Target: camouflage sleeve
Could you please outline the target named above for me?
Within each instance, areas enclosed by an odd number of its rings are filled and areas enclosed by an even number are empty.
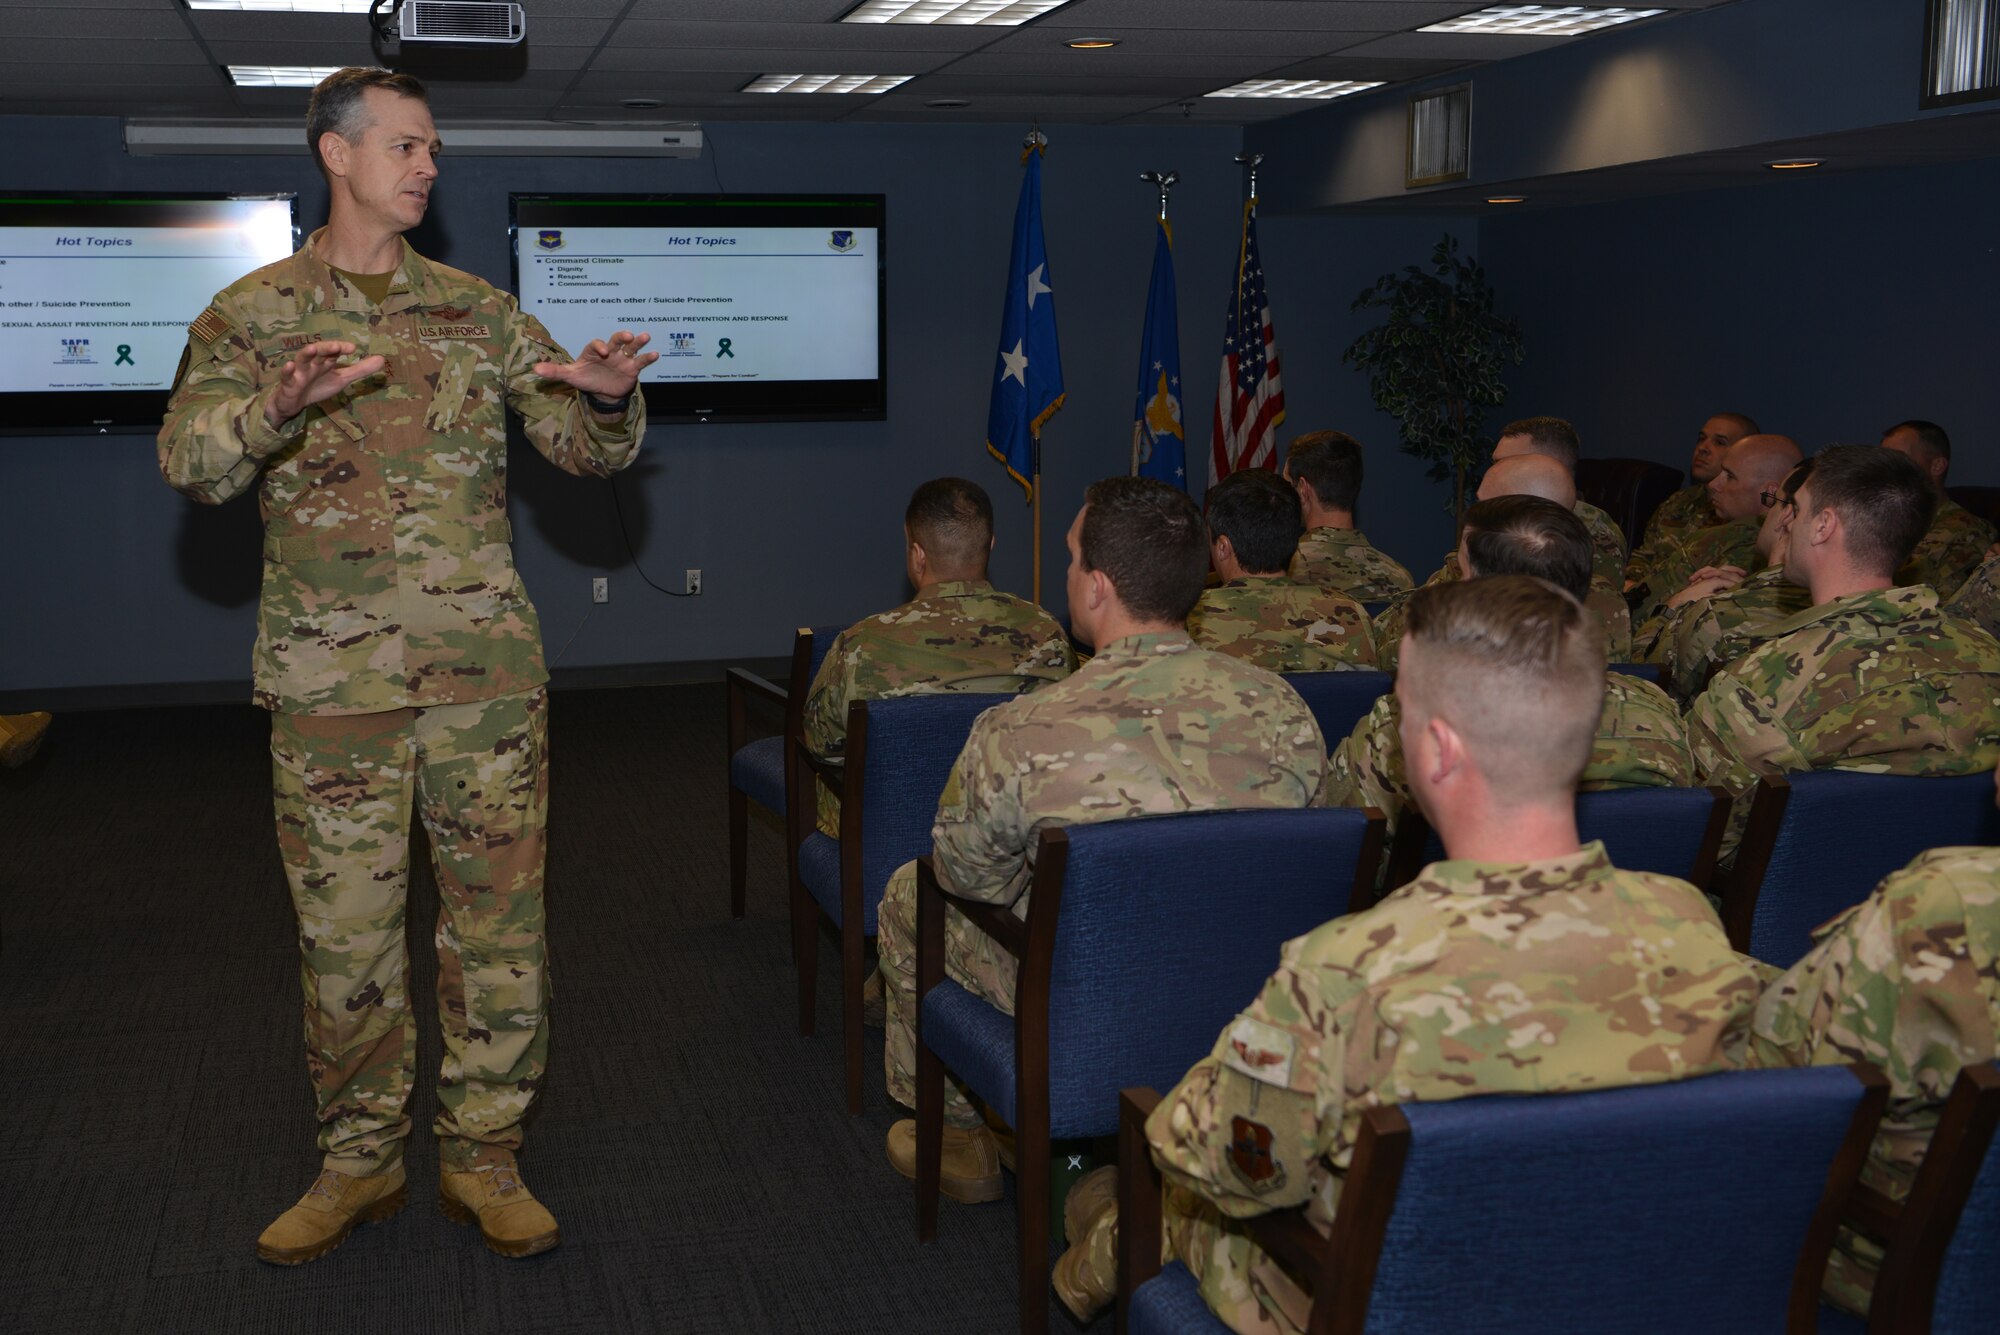
[[[2000,635],[2000,556],[1985,561],[1950,597],[1946,607],[1949,612],[1972,621],[1990,634]]]
[[[212,305],[190,326],[188,344],[157,442],[158,463],[169,486],[201,503],[219,504],[252,489],[265,460],[301,438],[308,414],[304,411],[274,429],[265,418],[265,406],[278,385],[275,377],[265,384],[258,358],[248,339],[219,303]]]
[[[1347,1015],[1359,993],[1330,1005],[1301,964],[1302,939],[1286,943],[1282,962],[1254,1002],[1223,1031],[1210,1056],[1197,1063],[1151,1115],[1145,1129],[1165,1178],[1211,1201],[1225,1215],[1242,1217],[1301,1204],[1310,1192],[1313,1164],[1328,1151],[1321,1110],[1336,1128],[1346,1113],[1341,1074],[1345,1066]]]
[[[1408,796],[1408,785],[1398,730],[1395,696],[1385,694],[1336,747],[1330,761],[1325,805],[1347,807],[1375,807],[1383,812],[1389,829],[1393,830]]]
[[[1756,671],[1763,658],[1752,658],[1717,676],[1690,709],[1687,719],[1688,744],[1698,785],[1724,787],[1732,796],[1732,808],[1722,847],[1723,859],[1732,861],[1749,813],[1750,798],[1759,776],[1813,768],[1811,760],[1776,719],[1774,703],[1753,691],[1739,673]]]
[[[1941,599],[1948,599],[1956,595],[1979,569],[1994,538],[1994,529],[1982,520],[1968,516],[1971,522],[1954,531],[1950,541],[1938,552],[1934,563],[1932,584]]]
[[[572,474],[606,477],[630,464],[644,435],[646,414],[643,394],[636,386],[624,418],[616,423],[601,422],[572,387],[538,377],[532,368],[539,362],[569,363],[573,358],[557,343],[538,319],[520,311],[513,295],[500,293],[506,313],[503,355],[508,405],[522,417],[528,441],[553,464]]]
[[[1751,1037],[1751,1064],[1761,1067],[1807,1066],[1865,1060],[1881,1065],[1886,1057],[1885,1033],[1869,1033],[1865,1026],[1853,1035],[1852,1052],[1844,1054],[1827,1041],[1832,1020],[1843,1009],[1864,1013],[1884,1000],[1880,989],[1888,986],[1891,1013],[1898,966],[1892,955],[1879,958],[1865,975],[1854,969],[1857,937],[1867,937],[1886,945],[1887,916],[1879,893],[1834,918],[1817,930],[1815,947],[1764,990],[1754,1014]],[[1855,988],[1876,993],[1871,998],[1848,992],[1850,981]]]
[[[1008,733],[1002,720],[1011,712],[1003,705],[981,714],[954,765],[941,796],[933,828],[933,854],[942,885],[964,898],[1012,904],[1026,885],[1029,847],[1035,831],[1022,802],[1020,769],[1007,754]]]
[[[847,665],[851,655],[850,632],[842,631],[823,659],[810,688],[804,708],[803,722],[806,744],[813,754],[823,760],[839,761],[844,751],[846,717],[851,699],[852,678]]]

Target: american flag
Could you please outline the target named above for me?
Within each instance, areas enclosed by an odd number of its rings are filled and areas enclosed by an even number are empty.
[[[1275,468],[1275,429],[1286,420],[1278,354],[1256,237],[1255,196],[1246,203],[1236,276],[1225,332],[1225,344],[1212,427],[1211,484],[1235,470],[1253,467]]]

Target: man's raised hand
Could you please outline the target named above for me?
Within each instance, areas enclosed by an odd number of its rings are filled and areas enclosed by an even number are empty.
[[[340,341],[321,341],[304,346],[280,368],[278,385],[267,401],[264,415],[272,427],[278,427],[308,406],[329,399],[359,380],[382,371],[386,365],[386,358],[380,355],[370,356],[347,366],[340,366],[340,359],[358,351],[355,343]]]
[[[594,340],[583,348],[576,360],[570,363],[538,362],[532,368],[537,375],[569,385],[582,392],[606,399],[622,399],[633,391],[641,370],[658,360],[659,353],[641,352],[651,335],[620,330],[608,340]]]

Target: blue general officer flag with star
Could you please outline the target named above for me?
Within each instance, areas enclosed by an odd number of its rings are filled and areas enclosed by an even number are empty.
[[[1172,262],[1170,225],[1160,218],[1143,330],[1133,441],[1133,473],[1138,476],[1154,478],[1185,490],[1185,450],[1178,349],[1176,293]]]
[[[1034,436],[1065,401],[1056,324],[1041,218],[1040,197],[1041,152],[1038,146],[1025,154],[1025,173],[1015,215],[1001,333],[987,428],[987,448],[1032,495],[1037,466]]]

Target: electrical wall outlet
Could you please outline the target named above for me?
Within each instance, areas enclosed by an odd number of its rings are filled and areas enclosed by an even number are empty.
[[[700,595],[702,591],[702,572],[700,568],[686,568],[685,573],[685,592],[689,595]]]
[[[591,597],[593,603],[603,604],[609,602],[608,577],[594,577],[591,582]]]

